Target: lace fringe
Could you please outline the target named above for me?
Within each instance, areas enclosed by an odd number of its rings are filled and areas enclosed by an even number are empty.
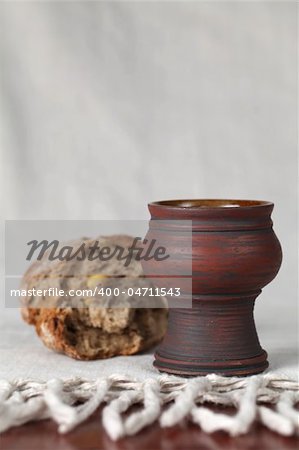
[[[66,433],[73,429],[88,418],[101,404],[105,404],[102,413],[103,426],[111,439],[116,440],[122,437],[135,434],[147,426],[158,420],[162,427],[169,427],[175,425],[185,418],[199,425],[201,429],[208,433],[223,429],[233,437],[248,432],[254,421],[258,421],[270,429],[282,435],[288,436],[299,433],[299,412],[295,407],[299,400],[299,385],[296,381],[268,374],[242,378],[227,378],[212,374],[205,377],[186,379],[165,375],[140,382],[118,375],[92,381],[79,378],[63,380],[54,379],[47,382],[31,380],[17,380],[10,382],[0,379],[0,433],[10,428],[24,424],[30,421],[50,418],[56,422],[60,433]],[[207,408],[206,404],[233,406],[238,410],[234,416],[223,413],[216,413]],[[123,415],[135,403],[141,407],[136,411]]]

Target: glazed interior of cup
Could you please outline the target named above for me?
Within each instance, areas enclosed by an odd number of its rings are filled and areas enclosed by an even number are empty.
[[[154,202],[150,205],[158,205],[166,207],[179,208],[228,208],[251,207],[258,207],[268,205],[272,202],[257,200],[244,200],[222,199],[185,199],[183,200],[169,200]]]

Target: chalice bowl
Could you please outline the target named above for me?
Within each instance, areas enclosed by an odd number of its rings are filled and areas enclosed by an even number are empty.
[[[153,202],[148,205],[151,216],[145,242],[164,242],[172,256],[159,261],[153,259],[141,261],[145,276],[154,278],[157,288],[164,288],[169,304],[168,328],[164,339],[156,351],[154,364],[160,371],[185,376],[196,376],[211,373],[241,376],[259,373],[268,367],[267,354],[261,347],[256,330],[253,313],[255,301],[263,288],[274,279],[279,270],[282,259],[281,246],[273,230],[271,216],[274,205],[269,201],[249,200],[232,200],[199,199],[195,200],[174,200]],[[171,288],[180,290],[180,302],[190,296],[190,307],[172,307],[173,298],[167,295]],[[183,271],[188,263],[191,268],[189,275]]]

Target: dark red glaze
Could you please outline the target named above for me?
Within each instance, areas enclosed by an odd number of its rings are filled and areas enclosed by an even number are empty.
[[[263,371],[268,365],[266,352],[261,348],[256,331],[253,316],[254,303],[262,288],[273,280],[279,270],[282,259],[281,246],[272,228],[271,215],[274,203],[262,201],[242,200],[173,200],[149,204],[151,219],[147,236],[147,240],[155,239],[169,250],[172,257],[162,263],[153,260],[141,262],[146,276],[160,277],[157,286],[162,287],[181,287],[183,297],[192,294],[192,309],[170,309],[168,331],[155,356],[155,365],[159,370],[180,375],[201,375],[213,372],[229,375],[247,375]],[[190,232],[192,232],[192,250],[190,246]],[[192,274],[187,270],[192,263]]]

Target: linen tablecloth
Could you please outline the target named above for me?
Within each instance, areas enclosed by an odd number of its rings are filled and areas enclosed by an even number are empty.
[[[102,415],[103,425],[112,439],[133,434],[158,419],[162,426],[170,426],[179,422],[182,418],[187,417],[209,432],[221,429],[235,435],[247,432],[255,419],[281,434],[288,435],[294,434],[298,429],[298,414],[293,407],[299,400],[298,389],[298,363],[297,328],[288,326],[287,317],[278,319],[274,310],[270,316],[260,319],[259,335],[263,346],[269,354],[270,366],[264,374],[245,378],[229,377],[225,378],[212,374],[207,376],[187,379],[159,373],[153,366],[153,352],[130,356],[125,356],[95,361],[77,361],[47,349],[36,336],[33,328],[23,323],[18,310],[2,308],[0,320],[0,404],[0,431],[36,419],[51,418],[58,423],[60,432],[67,432],[84,420],[103,402],[106,404]],[[217,414],[204,407],[205,401],[213,404],[234,405],[237,409],[236,416],[230,417],[224,413]],[[141,404],[141,409],[125,418],[120,414],[136,403]],[[275,411],[268,407],[273,404],[277,405]],[[171,405],[166,409],[162,406],[167,404]]]

